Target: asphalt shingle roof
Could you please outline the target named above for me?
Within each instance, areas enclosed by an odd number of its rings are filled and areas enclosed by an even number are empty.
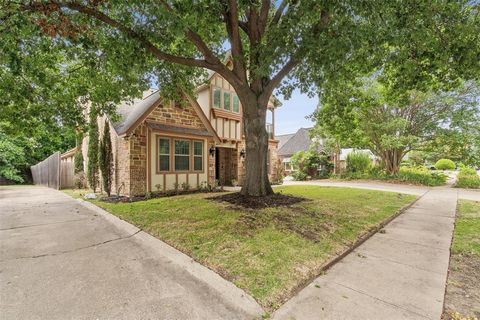
[[[310,137],[309,132],[311,128],[301,128],[283,144],[280,147],[280,142],[279,144],[278,155],[283,156],[290,156],[294,154],[299,151],[308,151],[310,147],[313,142]],[[320,143],[318,150],[321,151],[322,147]],[[277,139],[281,140],[281,136],[278,136]]]
[[[280,149],[289,139],[295,135],[296,134],[283,134],[285,135],[281,135],[275,136],[275,139],[279,141],[278,145],[278,149]]]
[[[121,135],[127,132],[128,129],[154,104],[160,97],[158,90],[151,89],[144,92],[142,98],[137,98],[130,101],[126,101],[117,106],[116,111],[120,117],[120,120],[114,123],[113,126],[118,135]]]

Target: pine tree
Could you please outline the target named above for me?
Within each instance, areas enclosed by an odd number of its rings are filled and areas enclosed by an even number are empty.
[[[97,111],[92,107],[89,114],[89,129],[88,133],[89,137],[88,150],[87,179],[90,186],[95,193],[98,182],[98,168],[99,170],[98,161],[98,153],[99,145],[98,132],[97,115]]]
[[[100,169],[102,177],[104,191],[110,196],[112,179],[113,160],[112,147],[110,135],[110,130],[108,121],[106,119],[104,127],[103,138],[100,144],[99,161]]]

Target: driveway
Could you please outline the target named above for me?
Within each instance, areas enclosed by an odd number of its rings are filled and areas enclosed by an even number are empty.
[[[137,229],[111,217],[107,220],[102,214],[83,205],[58,191],[40,187],[1,187],[0,192],[0,316],[1,320],[16,319],[223,319],[251,319],[260,315],[262,311],[255,301],[243,292],[208,269],[199,265],[183,254]]]

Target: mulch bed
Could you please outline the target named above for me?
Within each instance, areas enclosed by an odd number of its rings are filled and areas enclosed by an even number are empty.
[[[238,193],[231,193],[213,197],[206,198],[218,202],[226,202],[238,206],[250,209],[261,209],[270,207],[274,207],[289,206],[307,200],[307,199],[300,197],[291,196],[278,193],[262,197],[245,196],[237,192]]]
[[[109,203],[126,203],[142,201],[148,200],[156,198],[170,197],[180,195],[185,195],[199,193],[207,193],[205,192],[212,193],[223,192],[222,190],[218,189],[213,190],[209,191],[193,189],[194,190],[182,191],[157,192],[153,192],[147,195],[131,196],[132,197],[112,195],[108,197],[106,196],[99,199],[101,201]]]

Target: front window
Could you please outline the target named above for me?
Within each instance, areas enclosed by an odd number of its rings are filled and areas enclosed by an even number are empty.
[[[230,92],[226,91],[224,91],[224,102],[223,100],[224,105],[224,109],[226,110],[230,110],[231,99],[231,95]]]
[[[217,87],[216,86],[213,90],[213,107],[218,108],[222,107],[221,106],[221,89]]]
[[[166,138],[160,138],[159,141],[159,171],[169,171],[170,169],[170,139]]]
[[[234,95],[233,98],[233,111],[235,112],[239,112],[239,100],[238,96]]]
[[[193,157],[194,171],[202,171],[203,169],[203,142],[199,141],[194,141],[194,152]]]
[[[174,165],[175,171],[189,171],[190,167],[190,141],[186,140],[175,140],[175,144],[174,153],[175,151],[174,160]]]

